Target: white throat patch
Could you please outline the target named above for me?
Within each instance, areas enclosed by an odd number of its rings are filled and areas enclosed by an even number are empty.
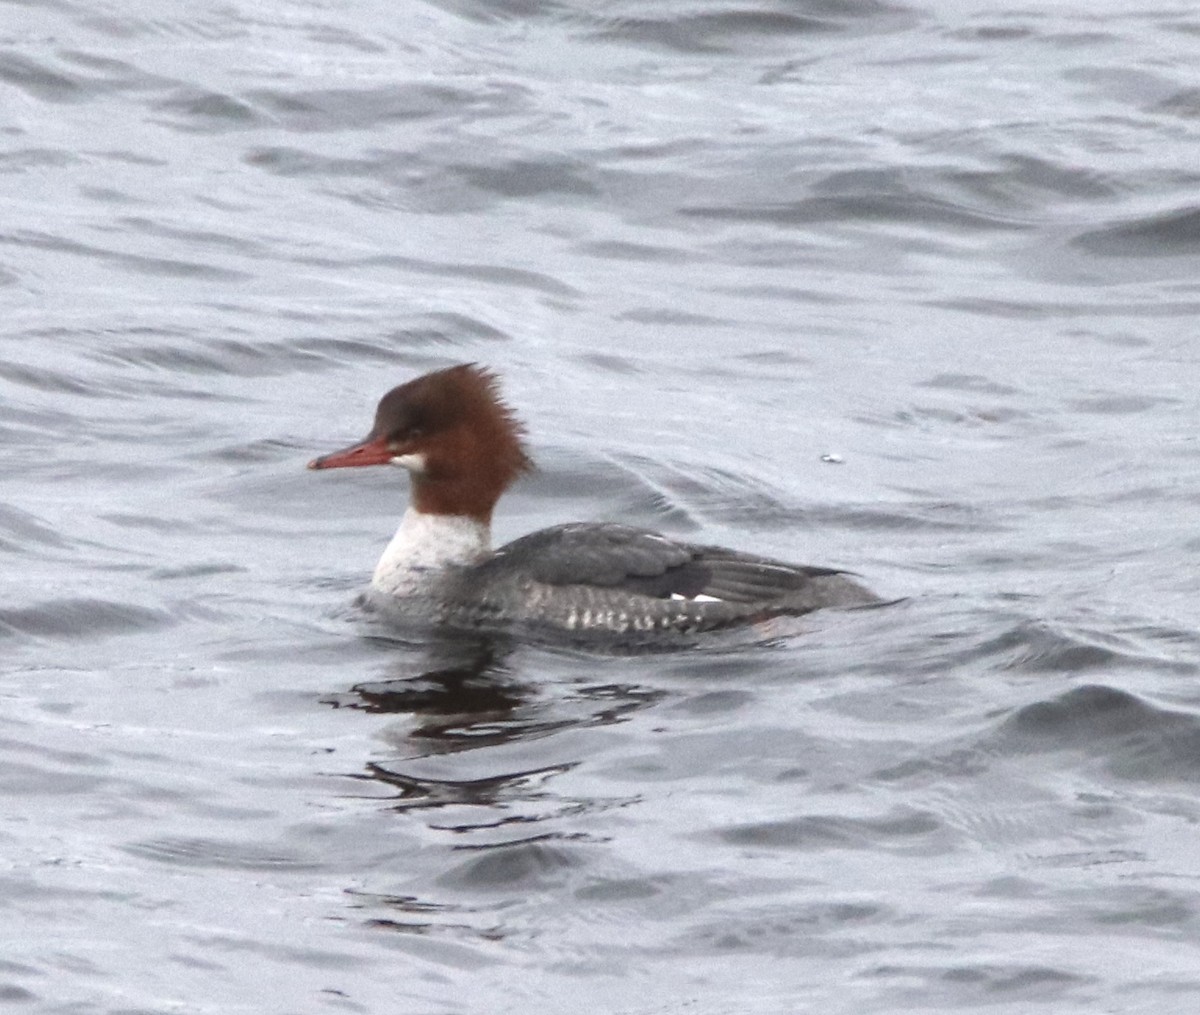
[[[403,468],[413,473],[424,473],[426,465],[426,455],[419,453],[410,453],[412,454],[399,455],[395,456],[390,459],[390,464]]]

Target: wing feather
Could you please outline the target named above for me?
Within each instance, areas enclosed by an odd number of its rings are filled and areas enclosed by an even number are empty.
[[[660,599],[704,597],[734,603],[764,603],[803,591],[814,579],[843,573],[836,570],[796,565],[721,548],[683,543],[649,530],[611,523],[571,523],[532,533],[502,547],[493,558],[498,567],[520,562],[534,581],[555,586],[583,585],[627,591]]]

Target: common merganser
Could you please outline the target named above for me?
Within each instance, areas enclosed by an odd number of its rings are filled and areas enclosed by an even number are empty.
[[[514,625],[575,638],[598,634],[648,640],[730,627],[829,607],[852,607],[879,603],[879,598],[838,570],[791,564],[719,547],[686,543],[650,530],[612,523],[568,523],[533,532],[491,551],[491,517],[497,501],[515,479],[533,467],[523,440],[525,431],[499,393],[498,376],[477,364],[463,364],[420,376],[389,391],[379,402],[371,432],[363,441],[310,461],[310,470],[390,464],[404,467],[411,475],[410,504],[371,578],[373,591],[396,602],[410,616],[460,628],[506,628]]]

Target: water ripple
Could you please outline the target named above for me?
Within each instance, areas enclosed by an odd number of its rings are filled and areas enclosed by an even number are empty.
[[[1091,253],[1108,257],[1171,257],[1200,255],[1200,208],[1187,207],[1083,232],[1072,240],[1073,244]]]
[[[229,282],[242,280],[247,277],[246,273],[223,266],[197,261],[145,255],[113,249],[32,230],[24,230],[16,232],[0,233],[0,244],[8,244],[20,248],[37,249],[103,261],[144,275],[190,278]]]
[[[0,636],[24,635],[28,637],[88,641],[107,636],[138,633],[161,629],[175,625],[179,620],[168,611],[91,598],[64,598],[45,601],[33,606],[0,608]]]
[[[801,39],[841,32],[892,31],[914,21],[904,8],[872,0],[863,3],[849,4],[827,1],[805,5],[808,10],[802,13],[789,10],[771,9],[770,5],[746,6],[741,9],[678,13],[656,17],[632,16],[597,19],[601,25],[588,31],[591,37],[610,41],[617,40],[641,46],[659,46],[682,53],[718,53],[742,51],[755,43],[776,48],[794,37]]]
[[[828,814],[803,816],[792,819],[741,825],[721,830],[717,835],[724,842],[745,847],[778,848],[801,850],[822,849],[857,849],[912,852],[941,852],[947,847],[944,824],[934,813],[904,809],[898,809],[883,816],[859,818]]]
[[[247,871],[297,872],[320,869],[320,861],[298,855],[286,847],[276,849],[257,843],[238,843],[197,838],[163,838],[128,844],[123,848],[128,852],[157,862],[186,867],[211,868],[223,868]]]

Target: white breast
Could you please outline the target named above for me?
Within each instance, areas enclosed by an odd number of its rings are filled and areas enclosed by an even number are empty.
[[[374,571],[371,585],[379,591],[394,596],[418,594],[425,591],[440,570],[452,566],[472,563],[490,551],[490,526],[475,519],[459,515],[437,515],[418,512],[410,507],[405,513],[395,534],[384,551]]]

